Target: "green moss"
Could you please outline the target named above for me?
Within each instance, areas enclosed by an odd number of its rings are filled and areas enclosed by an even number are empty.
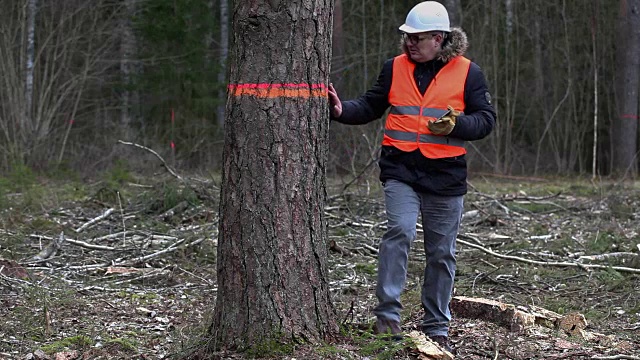
[[[405,339],[398,341],[390,340],[381,334],[380,336],[374,336],[367,341],[361,344],[360,353],[366,356],[375,356],[376,359],[384,360],[393,359],[412,346],[412,341],[409,339]]]
[[[295,345],[290,341],[283,341],[284,337],[280,336],[276,336],[276,338],[268,339],[258,343],[251,345],[245,349],[245,353],[248,357],[253,358],[281,357],[284,356],[291,355],[295,349]]]
[[[80,335],[70,337],[59,340],[45,346],[41,347],[41,350],[48,354],[52,354],[67,349],[79,349],[86,348],[94,345],[94,343],[92,339],[86,336]]]
[[[558,206],[551,203],[529,202],[517,202],[513,203],[508,205],[508,207],[520,212],[524,211],[530,213],[547,213],[558,210]]]
[[[377,272],[377,265],[374,263],[359,263],[355,265],[355,269],[357,273],[369,275],[375,275]]]
[[[116,338],[108,340],[104,343],[107,344],[115,345],[119,346],[123,351],[133,352],[137,351],[138,342],[134,340],[126,338]]]

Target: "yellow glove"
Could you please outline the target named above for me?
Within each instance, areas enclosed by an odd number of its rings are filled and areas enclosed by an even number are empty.
[[[429,121],[427,125],[429,129],[433,134],[438,135],[445,136],[450,134],[455,126],[458,117],[461,113],[449,105],[447,113],[436,121]]]

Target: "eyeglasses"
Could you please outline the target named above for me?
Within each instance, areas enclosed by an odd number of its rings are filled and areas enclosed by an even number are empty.
[[[433,38],[434,34],[428,34],[421,36],[413,34],[403,33],[402,36],[403,40],[407,43],[409,43],[412,45],[416,45],[422,41],[431,38]]]

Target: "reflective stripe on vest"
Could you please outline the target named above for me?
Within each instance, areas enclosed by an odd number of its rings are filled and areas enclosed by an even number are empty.
[[[447,145],[460,147],[464,146],[464,141],[460,139],[443,136],[439,136],[428,134],[419,134],[411,132],[406,132],[395,130],[385,130],[384,134],[390,138],[395,140],[404,141],[417,141],[418,143]]]
[[[441,70],[436,74],[423,95],[419,91],[413,75],[416,65],[404,54],[394,58],[392,78],[388,99],[391,106],[385,125],[385,130],[382,145],[395,147],[407,153],[419,149],[423,156],[434,159],[459,156],[466,153],[463,140],[445,136],[438,136],[431,133],[427,126],[428,122],[435,120],[446,114],[448,105],[461,112],[465,109],[464,96],[464,89],[471,61],[460,55],[443,66]]]
[[[392,106],[390,110],[390,114],[399,115],[420,115],[420,106]],[[435,118],[439,118],[446,114],[447,110],[435,108],[422,108],[422,116],[432,117]],[[464,115],[464,113],[460,111],[460,115]]]

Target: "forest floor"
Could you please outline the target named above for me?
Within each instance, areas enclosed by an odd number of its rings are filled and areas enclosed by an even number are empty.
[[[154,359],[177,358],[191,348],[204,332],[216,297],[217,192],[212,184],[208,198],[164,174],[138,180],[126,172],[114,172],[103,180],[89,184],[24,178],[0,180],[0,359]],[[640,359],[640,186],[634,184],[595,183],[577,180],[505,179],[472,177],[459,239],[455,295],[489,299],[523,308],[534,305],[562,315],[576,312],[584,315],[588,324],[583,334],[568,334],[560,329],[536,325],[517,332],[488,319],[453,317],[450,334],[459,359]],[[338,341],[320,346],[305,345],[270,350],[272,359],[425,359],[410,341],[390,342],[372,335],[377,246],[386,226],[380,185],[375,180],[350,183],[333,183],[327,190],[329,196],[325,210],[331,247],[329,258],[330,289],[342,332]],[[410,256],[408,283],[404,296],[403,330],[417,330],[421,316],[420,285],[425,259],[420,230]],[[240,353],[218,357],[244,359]]]

